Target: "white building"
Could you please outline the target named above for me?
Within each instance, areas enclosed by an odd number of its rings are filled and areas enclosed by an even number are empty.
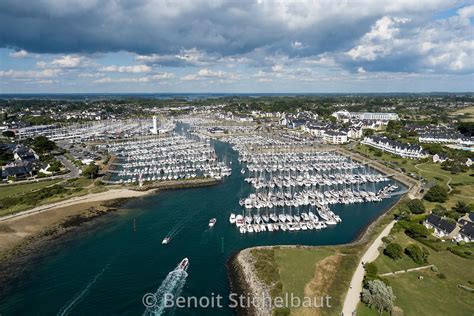
[[[403,143],[396,141],[391,140],[385,137],[379,136],[372,136],[368,137],[365,137],[361,144],[363,144],[385,151],[404,158],[415,159],[419,159],[428,157],[428,155],[421,146],[413,144],[409,144]]]
[[[348,142],[348,136],[346,132],[340,131],[326,131],[323,136],[323,142],[327,144],[344,144]]]
[[[332,116],[341,121],[360,120],[369,120],[382,121],[399,120],[399,116],[395,113],[391,113],[379,112],[380,113],[372,112],[349,112],[346,110],[342,110],[333,113]]]

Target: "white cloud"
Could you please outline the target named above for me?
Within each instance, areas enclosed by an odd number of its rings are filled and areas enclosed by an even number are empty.
[[[152,69],[150,66],[144,65],[123,66],[122,66],[113,65],[100,68],[99,71],[106,72],[131,73],[147,73],[152,71]]]
[[[364,60],[373,61],[380,57],[389,53],[393,46],[396,37],[400,32],[399,25],[408,22],[408,19],[394,17],[384,16],[374,24],[370,32],[366,33],[361,39],[358,45],[345,53],[354,60]]]
[[[13,58],[23,58],[28,56],[28,52],[27,51],[22,49],[23,50],[19,50],[14,52],[12,52],[8,55]]]
[[[3,77],[17,79],[25,79],[46,78],[55,77],[59,75],[61,73],[59,69],[44,69],[39,71],[35,70],[22,71],[18,70],[14,70],[10,69],[11,70],[4,71],[0,71],[0,77]]]
[[[42,68],[51,68],[72,69],[77,68],[92,67],[96,65],[89,58],[84,56],[74,55],[63,55],[48,62],[43,60],[37,62],[35,67]]]
[[[191,81],[207,79],[218,79],[224,81],[229,81],[236,80],[240,77],[238,75],[234,73],[226,72],[219,70],[215,71],[207,68],[204,68],[199,70],[196,74],[189,74],[183,77],[182,76],[182,80],[187,81]]]
[[[157,73],[152,75],[139,77],[122,77],[118,78],[106,77],[98,79],[93,81],[95,83],[145,83],[154,82],[171,79],[175,77],[175,73],[163,72],[161,73]]]

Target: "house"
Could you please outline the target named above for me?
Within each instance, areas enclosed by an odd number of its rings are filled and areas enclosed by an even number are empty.
[[[465,220],[462,224],[461,228],[458,233],[454,238],[455,241],[458,242],[462,241],[467,242],[474,242],[474,223],[466,221]]]
[[[419,139],[418,137],[419,142],[426,143],[452,144],[457,143],[459,142],[461,135],[461,134],[453,132],[448,132],[444,131],[440,132],[436,131],[428,131],[419,134]]]
[[[474,162],[473,162],[471,158],[467,158],[465,162],[465,164],[467,167],[471,167]]]
[[[434,154],[432,158],[434,163],[442,163],[448,160],[449,160],[448,156],[444,154]]]
[[[13,178],[17,180],[29,178],[27,177],[32,176],[32,170],[28,168],[26,167],[28,166],[18,166],[12,165],[14,166],[8,166],[2,167],[2,171],[1,173],[2,179],[7,180],[11,178]]]
[[[363,144],[386,151],[395,155],[400,156],[404,158],[415,159],[419,159],[428,157],[428,155],[423,149],[420,145],[412,144],[408,144],[396,141],[383,136],[375,136],[371,136],[365,137],[361,144]]]
[[[293,129],[304,128],[306,121],[302,119],[290,119],[287,124],[287,127],[291,129]]]
[[[438,238],[445,238],[452,237],[453,233],[455,233],[457,226],[455,222],[453,222],[434,214],[430,214],[426,219],[424,222],[425,227],[429,229],[433,229],[434,230],[433,235]]]
[[[348,142],[348,135],[346,132],[339,130],[328,130],[330,131],[326,131],[323,137],[323,142],[327,144],[343,144]]]
[[[352,126],[348,129],[347,134],[347,136],[352,139],[358,139],[362,138],[363,134],[363,130],[362,127]]]
[[[19,145],[13,150],[14,158],[16,161],[29,162],[35,161],[39,159],[38,155],[36,154],[34,150],[27,147],[23,145]]]

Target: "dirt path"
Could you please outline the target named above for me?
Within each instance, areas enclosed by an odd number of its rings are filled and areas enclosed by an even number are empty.
[[[362,290],[362,284],[365,271],[362,263],[372,262],[378,257],[379,253],[378,249],[382,244],[382,238],[389,234],[396,221],[391,221],[385,228],[370,246],[366,251],[362,257],[355,271],[350,283],[350,287],[345,298],[342,311],[343,315],[351,315],[356,309],[360,299],[360,294]]]
[[[151,193],[154,190],[146,191],[138,191],[126,189],[114,189],[105,192],[90,194],[83,196],[73,198],[63,201],[53,203],[36,207],[32,209],[5,216],[0,218],[0,222],[7,221],[16,218],[20,218],[28,216],[34,214],[41,213],[48,210],[59,208],[64,208],[83,203],[102,201],[112,200],[122,198],[126,198],[143,196]]]
[[[421,270],[433,267],[434,265],[432,264],[430,265],[419,267],[404,270],[400,270],[392,272],[381,274],[378,276],[388,276],[401,274],[409,272]]]
[[[452,178],[446,175],[440,174],[435,172],[429,171],[420,168],[418,167],[427,163],[421,163],[414,166],[417,170],[418,170],[422,172],[434,174],[438,176],[440,176],[445,178],[449,181],[446,182],[446,184],[448,188],[448,192],[449,194],[452,190],[452,186],[451,188],[450,184],[452,182]]]

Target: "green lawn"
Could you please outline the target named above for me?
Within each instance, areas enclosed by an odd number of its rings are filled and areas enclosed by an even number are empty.
[[[428,249],[430,254],[428,260],[428,264],[434,264],[439,272],[433,272],[430,268],[422,270],[384,277],[392,287],[397,298],[394,304],[403,310],[405,315],[471,315],[474,310],[474,294],[458,288],[458,284],[464,285],[473,288],[474,278],[474,261],[457,256],[446,250],[438,252]],[[418,266],[405,255],[403,259],[395,261],[382,254],[375,262],[379,269],[379,273],[402,270],[411,267]],[[403,232],[395,233],[396,241],[405,247],[412,242],[423,248],[422,244],[406,236]],[[360,306],[361,315],[375,315],[373,310]],[[444,274],[446,279],[439,278],[438,273]],[[446,242],[445,247],[454,245]],[[419,279],[420,275],[424,279]]]
[[[89,192],[94,193],[106,191],[108,188],[100,187],[94,187],[87,189],[86,187],[92,184],[93,180],[82,178],[75,179],[61,182],[63,180],[54,180],[8,186],[4,187],[0,187],[0,216],[7,215],[33,208],[34,207],[64,200],[71,198],[88,194]],[[43,191],[51,189],[46,187],[62,182],[58,185],[66,189],[62,192],[55,192],[52,194],[44,192]]]
[[[257,275],[267,284],[272,284],[271,293],[273,297],[277,296],[292,295],[301,299],[310,298],[319,304],[321,297],[330,296],[330,307],[308,309],[303,307],[291,309],[291,315],[309,315],[313,314],[328,315],[338,315],[341,311],[344,298],[352,275],[358,263],[358,256],[361,246],[353,246],[336,247],[330,246],[325,247],[303,248],[275,247],[271,249],[252,250],[252,254],[257,261],[255,267]]]
[[[61,181],[62,180],[49,180],[45,181],[35,182],[23,184],[14,184],[6,186],[1,186],[0,189],[0,199],[6,197],[19,194],[22,194],[26,192],[30,192],[36,190],[52,185]]]
[[[381,314],[379,314],[375,309],[371,308],[370,308],[366,305],[362,303],[359,303],[357,306],[356,316],[389,316],[389,313],[385,312],[384,312]]]
[[[280,277],[283,287],[284,292],[291,293],[300,297],[304,297],[304,288],[307,283],[311,281],[315,271],[316,263],[329,256],[334,254],[334,251],[327,249],[322,249],[318,250],[293,248],[283,249],[281,248],[275,251],[275,260],[278,265]]]

